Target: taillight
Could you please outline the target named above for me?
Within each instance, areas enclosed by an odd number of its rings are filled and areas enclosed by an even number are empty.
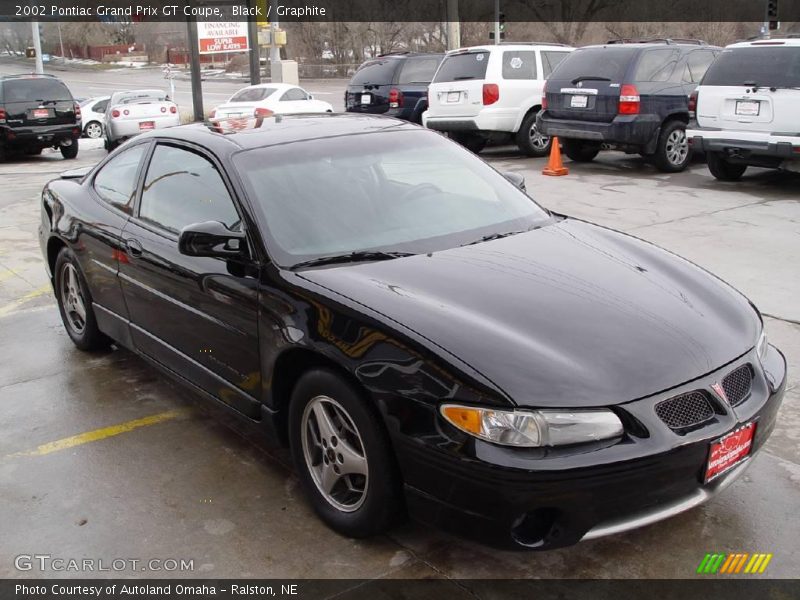
[[[499,88],[497,84],[483,84],[482,95],[483,105],[491,105],[499,100]]]
[[[256,108],[254,112],[254,116],[258,118],[264,118],[272,116],[274,113],[270,109],[264,108]]]
[[[80,119],[81,117],[81,110],[80,106],[76,103],[74,105],[74,111],[76,119]]]
[[[6,111],[4,109],[0,109],[0,123],[6,123],[7,115]]]
[[[622,85],[619,99],[618,112],[620,114],[626,114],[628,115],[639,114],[640,110],[640,97],[637,88],[633,85],[625,84]]]
[[[170,113],[172,114],[176,114],[177,112],[177,107],[173,105],[170,108]]]
[[[696,116],[699,93],[697,89],[690,94],[688,101],[688,109],[690,118],[695,118]]]
[[[209,119],[213,119],[214,118],[216,113],[216,109],[212,109],[209,114]]]
[[[389,93],[389,104],[390,108],[399,108],[403,106],[403,94],[397,88],[392,88]]]
[[[115,109],[111,112],[112,118],[116,118],[120,116],[120,111]]]
[[[543,86],[542,94],[541,107],[542,110],[547,109],[548,105],[547,106],[546,87],[546,81]]]

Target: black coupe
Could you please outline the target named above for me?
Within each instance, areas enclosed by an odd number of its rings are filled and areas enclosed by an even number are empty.
[[[351,537],[382,532],[404,514],[504,547],[546,549],[631,529],[674,515],[707,500],[739,476],[772,432],[785,387],[786,364],[781,352],[767,343],[758,311],[744,296],[697,266],[639,239],[543,209],[527,196],[519,175],[503,174],[441,135],[394,119],[364,115],[267,117],[250,128],[192,125],[142,134],[87,172],[72,172],[48,184],[42,195],[41,244],[67,332],[79,349],[96,350],[118,342],[209,398],[222,403],[291,448],[298,474],[318,515],[331,527]]]

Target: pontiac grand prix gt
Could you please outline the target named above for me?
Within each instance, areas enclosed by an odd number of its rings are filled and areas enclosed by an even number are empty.
[[[547,549],[632,529],[679,513],[709,499],[739,477],[773,430],[786,381],[785,357],[766,340],[759,312],[743,295],[691,263],[641,240],[542,208],[527,195],[520,175],[499,173],[477,157],[436,133],[397,120],[365,115],[303,115],[258,119],[250,128],[192,125],[150,132],[131,140],[89,171],[68,173],[47,185],[42,194],[41,244],[66,330],[77,347],[90,352],[117,342],[289,446],[301,481],[316,512],[331,528],[351,537],[369,536],[385,530],[405,514],[501,547]]]

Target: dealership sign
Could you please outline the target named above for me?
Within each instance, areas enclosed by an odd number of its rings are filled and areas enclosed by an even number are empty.
[[[239,22],[197,22],[199,54],[212,54],[230,52],[244,52],[249,50],[248,39],[248,25],[246,21]]]

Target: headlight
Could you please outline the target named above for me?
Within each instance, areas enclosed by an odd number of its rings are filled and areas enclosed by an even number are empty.
[[[525,447],[557,446],[590,442],[618,437],[623,433],[622,423],[612,411],[605,409],[569,410],[503,410],[446,404],[441,407],[440,412],[447,421],[462,431],[484,440],[503,445]]]
[[[763,365],[768,349],[768,340],[766,334],[766,332],[762,330],[756,346],[757,354],[759,360]]]

